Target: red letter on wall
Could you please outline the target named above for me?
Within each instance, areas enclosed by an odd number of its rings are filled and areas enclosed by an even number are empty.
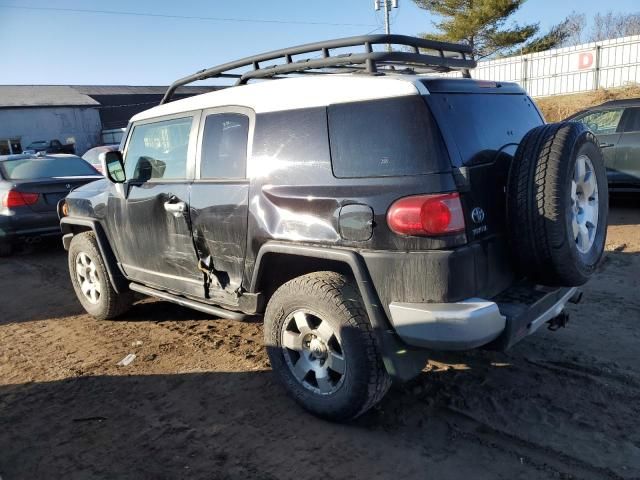
[[[592,67],[593,63],[593,53],[589,52],[584,52],[579,54],[578,63],[578,69],[582,70],[583,69],[588,69]]]

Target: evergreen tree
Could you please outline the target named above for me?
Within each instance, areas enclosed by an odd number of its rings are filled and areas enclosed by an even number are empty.
[[[568,27],[567,20],[555,26],[545,35],[538,37],[539,25],[535,23],[520,25],[515,23],[507,24],[508,20],[522,5],[527,0],[413,0],[419,6],[442,19],[435,23],[438,33],[421,35],[426,38],[443,41],[466,43],[472,47],[474,59],[480,59],[496,55],[507,50],[519,48],[529,53],[554,47],[564,41],[569,35],[566,31]]]

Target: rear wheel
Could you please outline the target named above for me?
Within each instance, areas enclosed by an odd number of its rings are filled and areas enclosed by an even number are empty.
[[[296,401],[306,409],[321,417],[333,420],[347,420],[357,417],[373,406],[384,396],[391,384],[390,379],[384,368],[370,324],[357,289],[346,276],[333,272],[317,272],[296,278],[286,283],[275,292],[268,305],[265,315],[265,340],[273,371]]]
[[[129,292],[117,293],[113,288],[109,279],[106,267],[100,252],[93,232],[85,232],[74,236],[70,244],[68,261],[71,280],[78,299],[88,313],[98,319],[107,319],[116,317],[129,309],[133,302],[133,294]]]

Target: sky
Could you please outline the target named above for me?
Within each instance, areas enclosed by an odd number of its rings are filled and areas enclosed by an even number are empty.
[[[179,78],[201,69],[254,54],[309,42],[373,32],[383,32],[383,15],[373,9],[373,0],[182,0],[178,2],[162,0],[111,0],[107,2],[96,0],[0,0],[0,84],[151,85],[166,85]],[[617,0],[606,3],[599,0],[528,0],[513,18],[518,23],[539,22],[543,30],[562,20],[574,10],[589,16],[608,11],[627,13],[640,11],[638,0]],[[434,30],[433,23],[436,19],[409,0],[399,0],[399,8],[392,11],[392,33],[411,35]],[[69,11],[69,9],[154,14],[151,16]],[[169,18],[173,16],[208,18]]]

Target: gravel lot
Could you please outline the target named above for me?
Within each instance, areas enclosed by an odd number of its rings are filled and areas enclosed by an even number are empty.
[[[433,359],[416,381],[392,391],[377,409],[348,425],[331,424],[312,417],[293,403],[273,380],[263,348],[261,324],[216,319],[164,302],[144,299],[119,321],[96,321],[84,315],[69,282],[65,253],[57,242],[40,243],[12,257],[0,259],[0,475],[2,480],[49,478],[210,478],[214,479],[361,478],[509,478],[640,478],[640,199],[632,197],[613,203],[605,262],[596,278],[586,286],[582,304],[570,306],[571,320],[567,328],[555,333],[543,329],[506,353],[479,352]],[[115,365],[130,352],[137,358],[125,368]]]

